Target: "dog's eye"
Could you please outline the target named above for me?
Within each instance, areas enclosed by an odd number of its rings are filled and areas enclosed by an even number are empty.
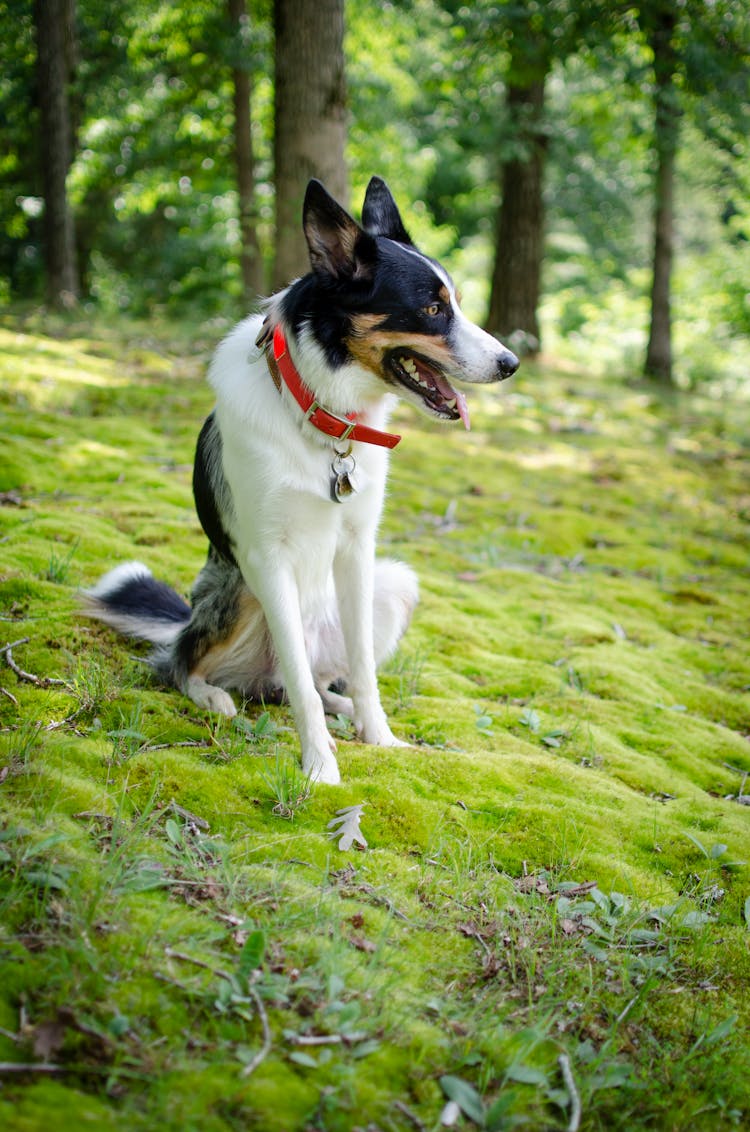
[[[442,308],[441,304],[437,303],[433,303],[428,306],[424,308],[424,313],[431,317],[436,317],[442,312]]]

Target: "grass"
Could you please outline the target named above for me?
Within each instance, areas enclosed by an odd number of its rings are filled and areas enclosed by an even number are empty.
[[[418,568],[423,598],[400,653],[380,677],[393,729],[414,748],[382,751],[354,743],[345,720],[333,720],[344,786],[310,788],[299,770],[297,740],[286,708],[247,704],[234,723],[219,721],[150,679],[141,648],[76,615],[75,592],[118,561],[138,558],[186,593],[206,553],[189,491],[196,431],[211,402],[202,374],[212,342],[127,324],[94,327],[7,317],[0,326],[0,403],[4,435],[0,476],[0,644],[19,642],[0,661],[0,1125],[18,1132],[54,1127],[202,1132],[440,1128],[718,1129],[744,1126],[750,1112],[750,870],[745,778],[750,771],[748,405],[695,394],[671,395],[635,382],[594,377],[549,359],[525,366],[509,388],[472,393],[473,431],[442,431],[403,408],[381,547]],[[352,808],[367,846],[340,850],[337,811]]]

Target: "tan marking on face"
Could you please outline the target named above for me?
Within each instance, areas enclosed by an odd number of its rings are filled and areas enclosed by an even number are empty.
[[[352,318],[352,330],[346,342],[349,351],[356,362],[377,375],[391,381],[391,376],[385,374],[383,363],[384,356],[388,351],[399,348],[421,354],[425,359],[434,361],[435,365],[446,371],[455,368],[455,359],[443,339],[435,336],[384,330],[379,332],[378,328],[383,322],[385,317],[376,315],[357,315]]]
[[[450,293],[448,289],[445,285],[442,285],[439,291],[439,297],[441,301],[446,305],[450,305],[451,298]]]

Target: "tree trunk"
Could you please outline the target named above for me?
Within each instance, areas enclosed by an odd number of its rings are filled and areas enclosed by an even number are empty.
[[[537,353],[540,347],[540,332],[537,311],[540,296],[544,233],[543,184],[546,142],[542,128],[545,80],[544,75],[521,85],[509,84],[506,93],[507,112],[515,130],[516,153],[504,161],[501,168],[501,204],[497,219],[495,256],[487,328],[511,344],[516,353]]]
[[[66,180],[71,161],[72,132],[68,90],[71,53],[70,22],[73,10],[71,0],[36,0],[34,14],[37,38],[37,75],[40,112],[43,189],[45,203],[44,246],[48,300],[55,306],[69,308],[74,305],[79,295],[77,261],[73,217],[67,196]]]
[[[234,147],[237,177],[241,247],[240,260],[244,302],[250,306],[264,291],[264,269],[256,227],[255,172],[251,124],[251,81],[247,45],[244,41],[248,27],[246,0],[227,0],[232,36],[232,70],[234,125]]]
[[[655,125],[654,142],[656,157],[656,167],[654,191],[654,234],[650,329],[644,371],[646,376],[667,383],[672,382],[672,361],[670,291],[673,255],[674,211],[674,175],[679,132],[679,110],[675,76],[677,62],[674,44],[675,14],[669,7],[657,11],[654,24],[649,30],[649,41],[654,57],[655,89]]]
[[[343,44],[344,20],[344,0],[274,0],[275,43],[275,134],[274,147],[276,202],[276,258],[273,284],[280,286],[310,269],[301,229],[301,208],[307,181],[316,176],[345,207],[348,199],[348,180],[344,157],[346,134],[346,101]]]

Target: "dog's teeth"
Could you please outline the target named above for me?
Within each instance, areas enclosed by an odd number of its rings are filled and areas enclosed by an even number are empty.
[[[416,376],[417,372],[416,366],[412,358],[406,358],[402,363],[403,367],[407,372],[413,376]]]
[[[447,407],[452,409],[455,408],[457,402],[455,397],[445,401]]]

